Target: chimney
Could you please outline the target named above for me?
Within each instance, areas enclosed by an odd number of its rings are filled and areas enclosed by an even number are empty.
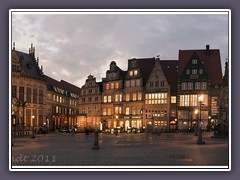
[[[209,51],[210,49],[210,45],[206,45],[206,50]]]

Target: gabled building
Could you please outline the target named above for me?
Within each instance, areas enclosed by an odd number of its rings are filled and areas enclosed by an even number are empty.
[[[206,49],[194,50],[179,50],[179,60],[178,83],[177,109],[178,129],[185,130],[193,128],[197,122],[198,118],[201,118],[201,125],[203,129],[207,129],[210,125],[211,119],[217,119],[218,115],[218,100],[220,93],[220,89],[222,81],[222,75],[220,53],[218,49],[210,49],[210,45],[206,45]],[[199,98],[202,94],[203,100],[200,104]],[[195,114],[197,108],[201,114]]]
[[[46,122],[46,98],[47,90],[46,79],[43,73],[42,67],[39,67],[39,58],[35,58],[35,48],[32,43],[29,49],[29,53],[26,53],[15,50],[15,43],[13,46],[11,61],[12,66],[11,71],[12,69],[12,79],[11,83],[12,89],[12,122],[13,130],[29,130],[36,129],[37,131],[42,128],[43,128]]]
[[[169,105],[170,107],[168,115],[169,119],[168,125],[169,127],[169,131],[171,131],[172,132],[177,130],[177,91],[178,72],[178,60],[160,60],[160,63],[164,74],[166,78],[167,82],[170,87],[169,96]]]
[[[124,128],[123,120],[123,116],[122,116],[124,112],[123,109],[123,98],[124,94],[123,90],[124,86],[124,80],[125,72],[118,67],[115,61],[110,62],[110,69],[106,71],[106,77],[102,79],[102,126],[102,130],[105,130],[110,131],[110,130],[115,128],[122,129]]]
[[[124,130],[126,131],[130,130],[128,131],[144,130],[146,126],[146,121],[144,117],[145,116],[144,103],[144,88],[148,78],[151,72],[151,70],[154,64],[154,60],[152,58],[142,59],[138,59],[134,58],[128,60],[128,70],[125,77],[124,88]]]
[[[101,119],[102,111],[102,96],[101,98],[102,90],[102,83],[100,82],[96,82],[96,78],[94,76],[90,75],[89,75],[81,89],[81,93],[79,107],[78,123],[79,131],[84,131],[84,128],[92,129],[94,130],[98,129],[102,129]]]
[[[79,113],[79,106],[80,88],[65,81],[64,80],[58,81],[50,77],[46,76],[47,84],[47,98],[46,103],[47,101],[47,114],[46,114],[49,130],[59,130],[72,128],[77,126],[77,117]]]

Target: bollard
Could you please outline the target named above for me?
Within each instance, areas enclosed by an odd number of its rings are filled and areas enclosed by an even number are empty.
[[[94,133],[94,141],[93,145],[92,150],[99,149],[98,138],[98,133],[96,130]]]

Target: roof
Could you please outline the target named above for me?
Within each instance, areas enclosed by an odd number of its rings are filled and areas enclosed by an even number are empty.
[[[39,67],[37,62],[34,56],[33,55],[18,51],[14,50],[13,50],[19,58],[21,67],[21,74],[29,77],[43,80],[44,76],[43,73]]]
[[[160,60],[160,63],[163,71],[167,80],[170,85],[171,89],[171,92],[177,92],[177,88],[178,74],[178,60]]]
[[[220,53],[219,49],[203,49],[201,50],[179,50],[179,71],[178,75],[180,78],[182,74],[189,61],[194,53],[196,53],[200,60],[202,61],[203,65],[207,71],[208,74],[213,84],[220,84],[222,81],[222,71],[221,64]]]
[[[47,82],[47,89],[51,91],[54,91],[54,87],[56,87],[66,91],[72,93],[79,95],[80,95],[81,89],[78,87],[63,80],[59,81],[56,80],[48,76],[46,76]]]
[[[153,68],[155,64],[155,58],[143,58],[141,59],[135,59],[136,60],[138,65],[141,70],[142,75],[143,79],[143,86],[145,86],[148,80]],[[128,62],[128,64],[131,62],[129,61],[134,59],[130,59],[129,59]]]

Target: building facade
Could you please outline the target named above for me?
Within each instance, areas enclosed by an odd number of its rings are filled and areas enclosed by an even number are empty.
[[[82,131],[86,130],[83,128],[87,128],[91,130],[102,129],[101,115],[102,113],[102,96],[101,98],[102,92],[102,83],[100,82],[96,82],[96,78],[94,76],[90,75],[89,75],[84,85],[82,86],[81,91],[80,102],[78,120],[77,119],[78,125],[78,131]]]
[[[211,123],[211,119],[217,119],[218,113],[218,100],[220,93],[220,89],[222,81],[222,77],[221,64],[220,54],[219,50],[211,49],[207,44],[206,49],[200,50],[179,50],[179,63],[177,104],[178,128],[181,130],[195,129],[196,125],[199,118],[201,121],[201,125],[202,129],[208,129]],[[201,102],[199,99],[200,96],[204,98]]]
[[[68,130],[71,128],[77,127],[78,126],[77,121],[77,117],[79,113],[79,106],[80,88],[77,87],[63,80],[59,81],[56,80],[47,76],[46,75],[47,85],[47,93],[46,104],[47,108],[46,111],[47,121],[47,125],[50,131],[60,130]]]
[[[34,129],[37,131],[42,130],[46,124],[46,98],[47,90],[46,79],[43,73],[42,68],[39,67],[39,58],[35,58],[35,49],[31,43],[31,48],[29,48],[29,54],[25,53],[15,50],[15,44],[13,47],[11,60],[12,66],[11,71],[12,69],[12,79],[11,83],[12,89],[12,123],[13,131],[30,130]]]
[[[112,131],[117,128],[121,131],[124,127],[124,121],[123,117],[124,111],[123,100],[124,94],[123,90],[124,86],[124,80],[125,72],[118,67],[115,61],[110,62],[110,68],[106,73],[106,77],[102,79],[102,117],[101,117],[103,129],[105,131]]]

